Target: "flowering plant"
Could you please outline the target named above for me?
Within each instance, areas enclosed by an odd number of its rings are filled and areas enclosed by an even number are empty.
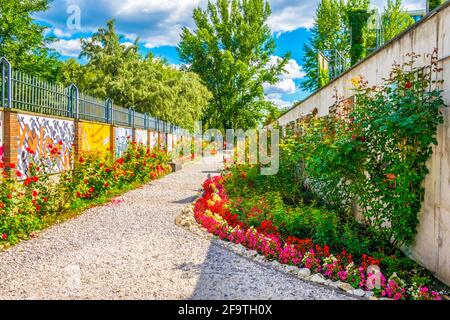
[[[386,281],[381,271],[375,276],[382,281],[371,282],[374,278],[373,267],[379,268],[380,260],[364,254],[360,259],[361,263],[357,264],[352,255],[344,251],[338,254],[332,254],[329,245],[315,245],[311,239],[302,239],[290,236],[283,240],[277,230],[274,230],[272,225],[267,222],[263,228],[259,227],[249,226],[239,220],[238,215],[230,213],[230,202],[224,185],[226,180],[221,176],[217,176],[205,181],[203,185],[204,193],[194,204],[194,216],[197,222],[209,232],[223,240],[242,245],[263,255],[268,259],[273,259],[285,264],[307,268],[314,272],[323,274],[326,278],[348,282],[355,288],[360,288],[367,291],[371,291],[378,296],[397,300],[410,298],[439,299],[440,295],[435,292],[427,294],[429,289],[423,286],[413,292],[409,292],[404,281],[394,274]]]

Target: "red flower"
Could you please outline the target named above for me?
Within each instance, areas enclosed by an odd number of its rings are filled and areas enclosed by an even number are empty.
[[[20,171],[16,171],[16,175],[17,177],[21,177],[22,175]]]
[[[27,149],[26,147],[26,151],[31,154],[34,154],[35,153],[32,149],[28,147]]]
[[[36,211],[41,211],[41,206],[40,205],[36,205]]]
[[[39,178],[36,176],[34,176],[31,178],[34,183],[35,181],[35,183],[39,181]]]
[[[27,186],[30,184],[31,184],[32,181],[31,178],[27,178],[24,182],[24,185]]]
[[[15,169],[16,167],[17,166],[13,163],[10,163],[9,166],[11,169]]]
[[[123,165],[124,161],[124,159],[122,158],[120,158],[116,160],[116,162],[122,165]]]
[[[7,239],[8,235],[4,233],[2,234],[2,238],[3,240]]]
[[[34,190],[32,192],[33,197],[37,197],[38,196],[38,192]]]
[[[79,192],[76,193],[77,198],[81,198],[81,193]]]
[[[63,145],[63,141],[59,141],[58,143],[61,147]]]
[[[79,158],[79,163],[81,164],[85,162],[85,159],[82,157]]]
[[[89,192],[92,193],[94,192],[94,188],[92,187],[90,187]]]
[[[12,195],[10,194],[8,194],[7,197],[8,199],[12,199]]]
[[[412,83],[408,81],[407,83],[406,81],[405,88],[407,89],[411,89],[412,85]]]
[[[47,202],[48,200],[47,196],[46,198],[45,196],[43,199],[44,202]]]
[[[365,142],[365,137],[361,137],[358,139],[362,142]]]
[[[104,188],[108,188],[109,186],[108,182],[107,184],[106,182],[104,185]]]

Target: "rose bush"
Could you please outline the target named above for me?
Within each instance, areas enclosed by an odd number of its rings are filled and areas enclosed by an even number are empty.
[[[54,175],[54,164],[60,151],[61,144],[53,145],[48,145],[48,153],[38,161],[31,160],[35,150],[27,150],[29,155],[27,172],[23,173],[16,170],[15,164],[0,163],[0,244],[13,244],[32,235],[34,231],[41,229],[66,212],[73,211],[78,212],[92,205],[106,202],[113,196],[121,193],[138,185],[160,177],[170,172],[171,168],[169,164],[170,158],[165,151],[151,150],[142,144],[130,143],[129,147],[121,159],[114,160],[110,153],[92,152],[83,152],[79,159],[75,159],[74,168],[62,173],[58,176]]]
[[[379,280],[371,287],[370,282],[374,277],[370,270],[375,266],[379,269],[382,265],[380,260],[367,255],[363,255],[357,259],[345,251],[338,253],[333,253],[328,245],[317,245],[310,239],[301,239],[292,236],[283,237],[272,223],[263,219],[264,226],[256,227],[241,221],[238,214],[231,212],[233,202],[229,199],[226,181],[231,178],[230,173],[223,176],[217,176],[207,180],[203,183],[204,193],[194,204],[194,216],[197,222],[209,232],[223,240],[242,245],[251,250],[255,250],[269,259],[277,260],[281,263],[301,267],[308,268],[313,272],[320,273],[332,280],[338,280],[347,282],[355,288],[373,291],[375,295],[397,300],[404,299],[420,299],[441,300],[440,295],[426,286],[413,283],[409,288],[395,273],[387,280],[382,272],[376,275]]]

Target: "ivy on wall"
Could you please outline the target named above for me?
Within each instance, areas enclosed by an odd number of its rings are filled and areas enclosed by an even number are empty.
[[[416,67],[417,54],[408,54],[409,61],[403,65],[394,65],[389,77],[381,85],[369,87],[367,81],[359,77],[352,80],[355,94],[353,106],[343,105],[338,98],[336,105],[336,112],[328,117],[320,118],[316,115],[311,119],[304,119],[300,124],[302,133],[297,139],[297,150],[301,155],[304,180],[311,190],[331,208],[351,218],[356,204],[359,207],[368,230],[374,240],[379,242],[383,248],[394,248],[398,245],[410,244],[415,236],[419,213],[425,192],[423,182],[428,172],[426,163],[432,154],[433,145],[437,145],[436,133],[438,125],[444,121],[440,110],[445,106],[439,87],[441,81],[437,80],[437,74],[442,70],[438,68],[437,50],[429,56],[430,62],[426,67]]]

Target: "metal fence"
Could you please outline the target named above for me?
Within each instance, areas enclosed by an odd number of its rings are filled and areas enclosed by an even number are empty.
[[[1,81],[0,86],[0,107],[22,110],[41,114],[72,118],[105,123],[136,128],[156,130],[168,133],[187,134],[187,131],[180,127],[142,113],[137,112],[132,108],[125,108],[115,105],[111,99],[103,101],[80,92],[76,86],[72,84],[67,88],[59,84],[53,84],[12,69],[11,64],[4,56],[0,60]]]

